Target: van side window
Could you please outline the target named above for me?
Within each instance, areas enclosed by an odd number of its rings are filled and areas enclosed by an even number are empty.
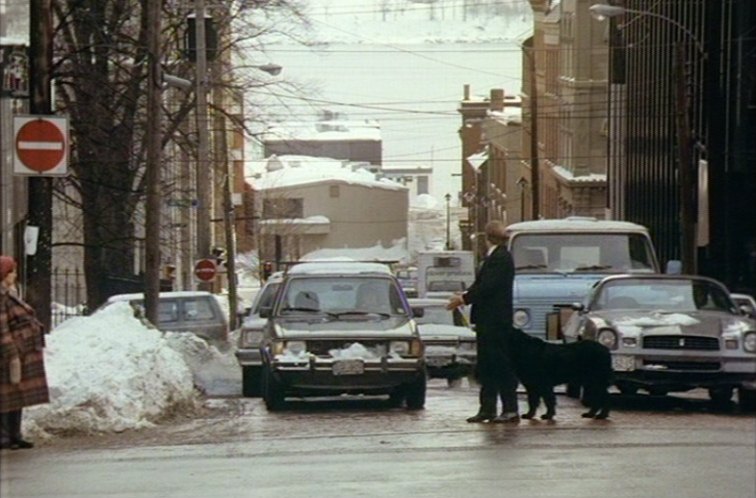
[[[184,310],[184,320],[190,321],[193,320],[208,320],[214,318],[214,312],[207,299],[188,299],[183,302]]]

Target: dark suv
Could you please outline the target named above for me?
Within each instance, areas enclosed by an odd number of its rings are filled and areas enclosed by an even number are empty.
[[[266,407],[271,411],[281,409],[286,396],[325,396],[343,394],[388,395],[392,404],[398,406],[405,402],[408,409],[420,409],[424,407],[426,392],[426,375],[422,342],[401,287],[387,266],[379,263],[339,262],[313,262],[294,265],[285,275],[272,307],[261,309],[260,316],[269,318],[265,327],[261,347],[262,364],[261,391]]]

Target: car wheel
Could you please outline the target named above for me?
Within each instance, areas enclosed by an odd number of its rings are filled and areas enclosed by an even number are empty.
[[[419,410],[424,408],[426,396],[426,375],[420,375],[416,381],[406,386],[406,405],[408,410]]]
[[[729,406],[733,393],[733,388],[727,387],[722,387],[718,388],[711,388],[708,390],[710,399],[715,406],[723,408]]]
[[[752,412],[756,411],[756,390],[740,387],[738,390],[738,400],[741,411],[746,412]]]
[[[582,392],[582,388],[581,384],[568,383],[566,387],[566,396],[570,398],[577,399],[581,397]]]
[[[616,384],[617,389],[619,390],[621,394],[626,395],[632,395],[637,394],[638,388],[637,386],[623,383],[619,383],[621,384]]]
[[[451,377],[447,379],[447,384],[449,388],[457,388],[461,387],[462,383],[462,378],[458,377],[455,378]]]
[[[389,398],[388,403],[390,407],[395,408],[401,407],[405,399],[405,385],[399,385],[394,388],[389,394]]]
[[[269,368],[265,367],[264,366],[262,376],[262,396],[267,409],[270,411],[279,411],[283,406],[285,398],[283,386],[276,380]]]
[[[260,397],[261,393],[261,367],[242,367],[242,393],[244,397]]]

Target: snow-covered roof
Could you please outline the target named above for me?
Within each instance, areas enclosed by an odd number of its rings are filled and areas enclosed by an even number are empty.
[[[575,182],[597,183],[606,182],[606,174],[592,173],[588,175],[575,175],[568,169],[563,166],[555,165],[552,170],[561,177],[568,181]]]
[[[366,262],[343,260],[321,260],[301,263],[293,266],[289,269],[288,273],[293,275],[306,274],[349,274],[349,275],[370,273],[391,274],[391,268],[385,264],[381,263]]]
[[[520,106],[505,106],[502,111],[489,111],[489,116],[493,117],[505,122],[507,124],[522,124],[522,110]]]
[[[256,190],[263,190],[298,186],[321,183],[341,183],[393,190],[408,190],[405,186],[385,178],[378,179],[375,174],[361,167],[361,163],[353,163],[339,159],[292,155],[274,156],[262,161],[253,161],[248,164],[246,174],[248,183]]]
[[[301,140],[314,141],[333,141],[360,140],[381,141],[381,135],[380,125],[377,121],[369,120],[359,121],[349,120],[331,120],[327,121],[319,121],[283,122],[272,125],[262,134],[262,142]]]
[[[574,216],[561,219],[546,219],[520,222],[512,224],[507,227],[507,232],[609,232],[613,231],[626,232],[642,232],[647,233],[646,228],[641,225],[626,221],[602,220],[591,217],[584,217]]]

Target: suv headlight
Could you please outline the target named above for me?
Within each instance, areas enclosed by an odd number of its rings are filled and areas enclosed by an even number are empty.
[[[513,324],[518,328],[524,328],[529,324],[531,319],[528,311],[524,309],[518,309],[514,311],[513,318]]]
[[[391,341],[389,345],[389,350],[390,354],[395,354],[403,356],[408,355],[410,350],[410,346],[409,342],[405,341]]]
[[[474,341],[461,341],[459,344],[459,350],[461,351],[472,352],[476,350],[476,342]]]
[[[306,352],[306,341],[287,341],[285,351],[289,353],[297,356],[305,352]]]
[[[601,329],[598,333],[596,337],[597,342],[598,342],[606,347],[611,350],[616,349],[618,343],[617,336],[616,332],[610,329]]]
[[[242,330],[241,337],[240,346],[243,348],[256,347],[260,345],[264,333],[260,330],[249,329],[251,330]]]
[[[752,353],[756,353],[756,332],[751,331],[745,334],[743,338],[743,347],[746,352]]]

